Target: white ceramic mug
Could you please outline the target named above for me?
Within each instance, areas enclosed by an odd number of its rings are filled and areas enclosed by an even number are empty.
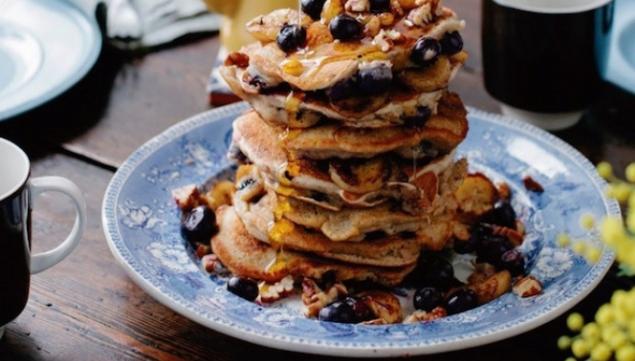
[[[0,339],[4,333],[4,327],[21,313],[26,305],[28,299],[31,274],[39,273],[55,265],[69,255],[78,244],[86,225],[86,203],[80,189],[68,179],[50,176],[46,177],[30,178],[30,162],[27,156],[19,147],[5,139],[0,138]],[[33,201],[39,194],[49,191],[59,192],[68,196],[77,210],[73,227],[67,238],[52,250],[31,256],[31,212]]]

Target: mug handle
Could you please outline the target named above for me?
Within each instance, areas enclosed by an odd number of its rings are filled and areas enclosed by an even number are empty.
[[[81,191],[74,183],[65,178],[54,176],[32,178],[29,182],[30,200],[44,192],[51,191],[62,193],[66,195],[72,200],[76,210],[76,215],[73,227],[70,233],[66,239],[54,249],[31,256],[31,273],[34,274],[41,272],[55,265],[68,256],[78,244],[84,232],[86,221],[86,203]]]

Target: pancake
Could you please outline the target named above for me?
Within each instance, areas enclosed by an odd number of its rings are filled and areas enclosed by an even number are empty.
[[[341,161],[333,160],[317,162],[305,159],[289,161],[276,132],[251,112],[235,120],[232,145],[232,152],[237,160],[251,163],[258,168],[268,187],[288,196],[300,199],[335,211],[346,205],[361,207],[372,207],[391,199],[401,201],[406,211],[415,213],[423,211],[435,200],[442,173],[457,174],[459,179],[465,173],[465,162],[455,162],[453,153],[426,162],[420,161],[403,162],[390,158],[373,158],[369,160]]]
[[[389,267],[397,267],[409,265],[416,262],[421,248],[413,237],[396,236],[385,236],[370,240],[359,241],[345,240],[337,242],[329,239],[321,233],[297,225],[286,219],[275,220],[274,213],[279,205],[274,193],[269,193],[252,203],[246,202],[237,197],[234,198],[234,210],[241,220],[248,233],[260,241],[269,244],[274,248],[281,248],[312,253],[327,258],[355,264]]]
[[[466,137],[468,130],[467,113],[461,100],[456,94],[448,93],[442,97],[438,106],[438,113],[432,116],[426,121],[424,126],[396,126],[376,129],[362,128],[356,128],[334,125],[315,126],[307,129],[291,131],[285,140],[285,146],[300,157],[305,157],[313,159],[323,159],[332,157],[345,158],[359,157],[364,158],[372,157],[380,153],[395,151],[404,157],[411,158],[419,156],[424,156],[430,152],[449,153]]]
[[[290,90],[283,88],[264,92],[255,87],[248,71],[237,66],[225,66],[220,69],[221,74],[233,92],[251,105],[258,114],[269,123],[296,128],[308,128],[323,119],[328,119],[339,122],[351,127],[360,127],[379,128],[389,126],[401,125],[421,107],[428,107],[434,115],[437,111],[437,104],[446,89],[448,84],[458,71],[462,62],[454,60],[447,70],[432,74],[428,73],[439,69],[435,66],[425,70],[417,70],[417,76],[404,77],[408,86],[396,86],[387,93],[375,96],[357,96],[333,102],[323,95]]]
[[[335,106],[323,98],[306,96],[299,93],[284,92],[263,94],[248,88],[240,79],[242,72],[234,67],[222,67],[220,71],[233,93],[249,103],[260,116],[271,124],[296,128],[304,128],[312,126],[324,118],[338,121],[352,127],[372,127],[376,128],[404,124],[403,118],[415,112],[418,107],[427,107],[436,113],[436,105],[445,89],[424,93],[411,91],[404,94],[385,95],[381,97],[367,97],[360,99],[357,105],[358,111]],[[297,101],[289,101],[296,97]],[[296,108],[293,102],[298,103]]]
[[[433,38],[439,40],[447,33],[459,31],[464,28],[464,22],[458,19],[452,10],[441,7],[437,8],[437,3],[432,4],[427,19],[413,19],[414,13],[420,12],[421,8],[402,10],[391,14],[393,19],[388,23],[372,26],[378,19],[376,14],[353,12],[348,13],[369,24],[363,38],[358,41],[340,42],[333,41],[326,22],[315,21],[303,14],[301,21],[307,32],[307,43],[303,50],[287,54],[276,45],[277,34],[285,24],[298,24],[298,14],[296,10],[288,9],[280,9],[254,19],[247,24],[247,29],[260,43],[245,47],[240,51],[250,58],[250,74],[267,81],[269,87],[285,82],[295,89],[306,91],[313,91],[328,88],[354,75],[362,64],[375,60],[389,61],[392,69],[397,75],[401,70],[417,68],[408,58],[414,43],[421,37]],[[322,20],[333,17],[335,14],[324,15]],[[335,5],[341,0],[332,0],[330,5]]]
[[[289,275],[299,278],[307,277],[319,280],[326,276],[333,277],[336,282],[354,281],[368,281],[387,286],[397,286],[415,268],[414,264],[404,267],[388,268],[363,266],[347,264],[301,253],[287,250],[281,252],[264,243],[260,242],[249,234],[232,207],[222,206],[217,210],[216,215],[220,230],[213,238],[211,244],[214,252],[225,266],[235,275],[274,283]]]
[[[233,203],[236,211],[251,234],[261,241],[274,244],[279,243],[290,248],[317,253],[327,257],[335,249],[346,249],[345,253],[368,255],[372,252],[378,252],[371,257],[382,258],[387,254],[394,254],[397,249],[412,252],[409,242],[414,241],[423,249],[434,250],[442,250],[448,239],[443,235],[434,234],[435,230],[432,224],[459,222],[456,206],[444,208],[443,212],[418,216],[414,216],[387,206],[380,206],[369,209],[348,208],[334,212],[297,200],[285,198],[270,191],[266,194],[252,201],[247,201],[235,196]],[[392,240],[393,244],[387,247],[383,240]],[[408,259],[407,255],[398,258]],[[274,217],[277,212],[279,220]],[[389,262],[388,258],[381,262]]]

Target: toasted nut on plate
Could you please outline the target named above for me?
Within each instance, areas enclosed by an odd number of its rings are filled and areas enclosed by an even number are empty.
[[[246,54],[239,52],[231,52],[227,57],[224,63],[225,66],[230,66],[234,65],[238,67],[243,69],[248,67],[249,65],[249,56]]]
[[[522,245],[524,238],[522,233],[515,229],[497,225],[492,225],[491,228],[493,234],[505,237],[516,247]]]
[[[432,311],[428,312],[419,310],[414,312],[405,318],[404,323],[409,323],[426,322],[431,321],[445,317],[447,313],[445,309],[441,307],[435,307]]]
[[[176,189],[172,191],[172,196],[176,203],[179,208],[183,211],[187,211],[192,209],[200,204],[200,193],[198,189],[195,185],[188,185],[183,187]]]
[[[294,280],[292,276],[286,276],[281,280],[273,284],[262,282],[259,285],[259,299],[260,303],[271,303],[279,300],[292,294],[294,290]]]
[[[221,275],[225,275],[229,273],[228,269],[224,266],[216,254],[208,254],[201,258],[201,264],[204,270],[210,274]]]
[[[543,287],[540,281],[535,278],[536,277],[530,276],[526,276],[516,281],[513,287],[513,292],[519,296],[524,298],[527,297],[531,297],[542,293]]]
[[[536,181],[530,176],[524,176],[523,181],[524,185],[527,190],[538,193],[543,193],[544,189],[542,185]]]
[[[511,273],[507,270],[496,273],[482,282],[468,286],[476,293],[479,304],[485,304],[499,297],[510,290],[511,286]]]
[[[498,193],[500,199],[505,200],[509,200],[511,195],[511,192],[509,186],[506,182],[502,182],[497,185]]]
[[[399,300],[391,293],[383,291],[368,291],[360,294],[359,296],[361,301],[365,303],[371,310],[377,318],[382,320],[386,324],[400,323],[403,317]]]
[[[496,273],[496,268],[492,265],[488,263],[476,263],[474,272],[468,277],[468,284],[472,285],[481,283],[492,276]]]
[[[348,293],[346,286],[340,283],[333,284],[328,290],[324,291],[319,287],[315,281],[309,278],[305,278],[302,282],[302,300],[305,307],[304,314],[308,317],[313,317],[317,316],[320,310],[329,304],[338,299],[345,297]]]

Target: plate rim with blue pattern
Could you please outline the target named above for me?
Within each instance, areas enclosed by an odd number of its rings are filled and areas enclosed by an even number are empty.
[[[602,190],[607,185],[597,174],[593,165],[576,150],[555,136],[526,123],[469,107],[470,129],[463,154],[476,164],[476,171],[488,172],[487,165],[497,144],[514,144],[525,147],[519,151],[509,147],[490,163],[517,171],[525,167],[524,175],[542,166],[544,172],[554,172],[560,167],[564,170],[576,170],[589,184],[557,175],[553,184],[559,191],[549,195],[551,183],[544,183],[546,196],[528,193],[519,196],[518,206],[528,219],[528,254],[535,253],[533,271],[546,279],[544,294],[534,299],[522,299],[510,293],[476,309],[428,323],[375,326],[336,324],[309,319],[284,307],[263,307],[241,299],[225,290],[223,281],[207,275],[196,266],[190,251],[178,234],[178,212],[172,202],[169,189],[185,183],[200,183],[212,176],[194,162],[199,154],[214,154],[218,162],[228,162],[223,154],[229,145],[231,121],[249,108],[246,103],[238,103],[198,114],[171,127],[136,150],[121,166],[111,180],[103,201],[102,220],[107,242],[114,256],[136,284],[158,301],[176,312],[208,328],[249,342],[290,351],[350,357],[385,357],[437,353],[487,344],[526,332],[555,318],[574,306],[596,287],[613,263],[614,254],[605,248],[601,258],[595,265],[589,265],[569,250],[555,247],[556,224],[566,224],[576,237],[589,237],[600,246],[597,232],[583,231],[578,221],[581,212],[591,209],[598,218],[604,215],[620,216],[619,204],[606,198]],[[512,173],[504,178],[516,193],[522,193],[521,174]],[[188,138],[198,139],[204,146],[193,151]],[[219,172],[226,167],[209,163],[209,169]],[[581,209],[578,195],[590,201]],[[576,196],[574,200],[557,198],[561,196]],[[559,220],[552,212],[562,212]],[[156,194],[156,199],[149,200],[150,194]],[[522,162],[513,157],[525,158]]]

